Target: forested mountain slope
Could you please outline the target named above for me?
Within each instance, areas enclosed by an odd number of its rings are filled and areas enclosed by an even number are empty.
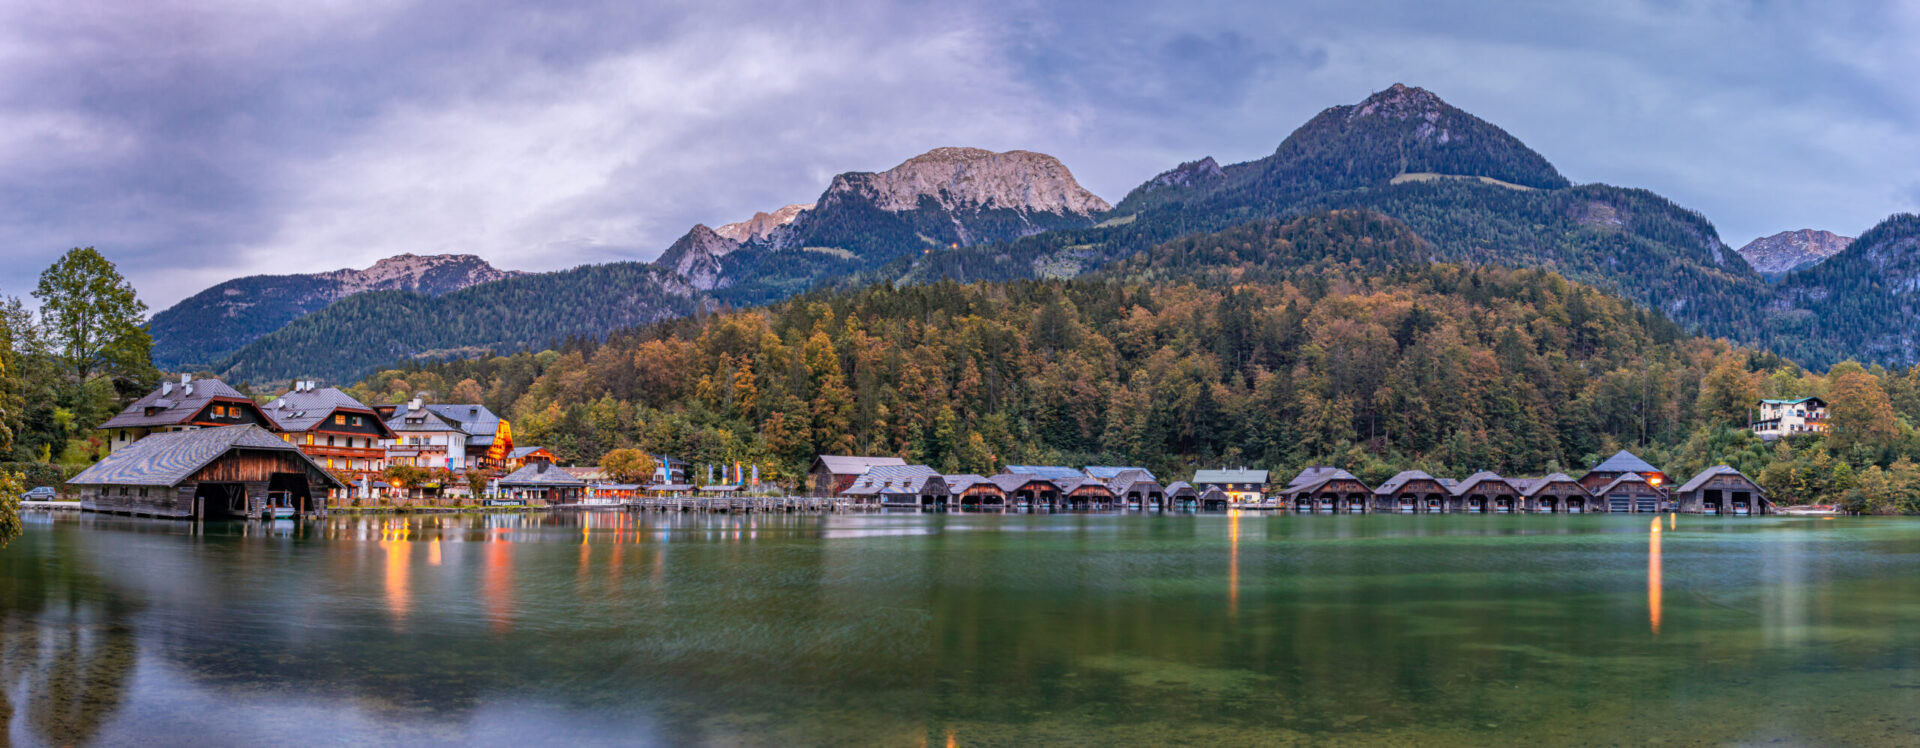
[[[1084,279],[959,285],[951,282],[803,295],[766,308],[661,324],[547,353],[444,362],[374,375],[354,390],[369,401],[395,400],[425,390],[446,393],[472,378],[492,407],[512,417],[518,437],[583,461],[617,446],[636,446],[700,461],[757,460],[793,478],[815,453],[895,453],[952,470],[992,471],[1005,461],[1106,461],[1171,469],[1221,461],[1280,466],[1366,453],[1442,468],[1534,472],[1574,465],[1624,444],[1678,443],[1693,425],[1703,375],[1731,353],[1725,345],[1691,337],[1657,314],[1546,272],[1427,263],[1428,245],[1396,220],[1349,210],[1244,226],[1218,234],[1175,241]]]
[[[406,290],[432,296],[514,276],[519,273],[500,270],[473,254],[422,256],[407,254],[382,259],[367,269],[346,269],[316,274],[243,277],[218,284],[153,315],[147,326],[154,339],[153,354],[156,365],[164,369],[187,369],[210,366],[255,339],[350,295],[379,290]]]
[[[1898,214],[1887,219],[1852,241],[1846,249],[1808,268],[1790,274],[1779,284],[1777,297],[1769,307],[1764,329],[1766,346],[1814,367],[1849,358],[1897,363],[1920,362],[1920,214]]]

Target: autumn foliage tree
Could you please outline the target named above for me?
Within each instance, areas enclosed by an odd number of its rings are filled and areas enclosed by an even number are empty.
[[[657,462],[651,455],[640,450],[628,448],[611,450],[601,457],[599,465],[609,476],[619,483],[632,484],[639,484],[649,482],[657,467]]]

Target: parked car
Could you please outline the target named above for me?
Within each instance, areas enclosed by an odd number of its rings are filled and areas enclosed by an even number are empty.
[[[54,488],[47,486],[39,486],[31,489],[23,493],[22,498],[26,500],[46,501],[55,499],[57,494]]]

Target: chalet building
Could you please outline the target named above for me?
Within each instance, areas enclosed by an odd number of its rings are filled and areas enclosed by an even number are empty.
[[[155,433],[121,448],[67,482],[79,493],[83,510],[183,519],[214,520],[256,517],[271,503],[290,507],[301,513],[321,510],[326,493],[347,486],[296,447],[254,423],[174,432]]]
[[[1235,469],[1201,470],[1196,472],[1192,482],[1198,491],[1203,494],[1210,488],[1217,488],[1228,495],[1233,502],[1239,504],[1264,502],[1269,474],[1267,470],[1256,470],[1243,468]]]
[[[952,495],[942,475],[932,468],[922,465],[907,465],[895,466],[884,465],[870,467],[861,475],[841,495],[870,505],[932,509],[947,509]]]
[[[1596,505],[1606,512],[1637,513],[1661,512],[1665,501],[1665,492],[1651,484],[1650,480],[1637,473],[1624,473],[1593,493]]]
[[[956,474],[944,476],[945,483],[955,505],[961,508],[1005,508],[1008,502],[1005,492],[987,477],[975,474]]]
[[[1673,491],[1675,509],[1682,513],[1721,515],[1758,515],[1774,513],[1774,509],[1763,488],[1738,470],[1726,465],[1720,465],[1706,469]]]
[[[1446,511],[1447,501],[1452,495],[1451,488],[1454,481],[1443,481],[1421,470],[1407,470],[1396,474],[1374,490],[1372,511],[1380,513],[1441,513]]]
[[[688,470],[690,466],[688,462],[660,454],[652,478],[654,484],[666,484],[685,483],[688,479]]]
[[[808,488],[811,495],[817,497],[839,496],[852,486],[857,479],[872,467],[899,467],[907,465],[903,459],[894,457],[819,455],[808,471]]]
[[[273,429],[277,426],[253,400],[217,379],[194,379],[189,375],[182,375],[177,383],[171,380],[163,382],[158,389],[137,400],[97,428],[105,432],[109,454],[133,443],[150,434],[247,424]]]
[[[1823,399],[1816,397],[1804,397],[1793,399],[1763,399],[1757,403],[1758,417],[1751,425],[1750,429],[1764,440],[1773,440],[1781,437],[1820,433],[1825,432],[1828,420],[1828,405]]]
[[[1060,500],[1060,489],[1055,483],[1031,474],[1016,474],[1002,473],[988,479],[1001,489],[1009,506],[1037,509],[1044,507],[1057,510]]]
[[[550,505],[570,504],[578,502],[584,497],[588,484],[565,470],[545,462],[534,462],[498,480],[498,491],[507,498],[518,500],[541,500]]]
[[[1106,508],[1114,505],[1114,495],[1105,482],[1085,476],[1077,478],[1061,480],[1056,482],[1066,506],[1070,508],[1082,508],[1087,509]]]
[[[1112,466],[1087,466],[1083,473],[1087,476],[1111,484],[1125,473],[1141,473],[1149,480],[1157,480],[1151,471],[1138,467]]]
[[[1453,487],[1450,510],[1467,513],[1515,513],[1521,504],[1521,489],[1510,481],[1490,471],[1480,471],[1461,481]]]
[[[1300,512],[1366,512],[1372,490],[1351,473],[1334,467],[1316,466],[1302,470],[1279,494],[1288,507]]]
[[[1127,469],[1117,474],[1106,483],[1113,496],[1115,504],[1124,508],[1153,509],[1167,509],[1166,490],[1148,471]],[[1089,468],[1090,474],[1094,468]]]
[[[1196,507],[1198,503],[1199,493],[1191,484],[1183,481],[1176,481],[1165,486],[1166,505],[1170,508]]]
[[[545,462],[551,464],[558,462],[556,456],[549,450],[543,447],[532,446],[530,447],[514,447],[509,451],[503,468],[509,472],[514,471],[534,462]]]
[[[266,404],[263,409],[277,425],[282,438],[298,447],[317,462],[352,483],[369,482],[386,468],[386,451],[382,445],[394,436],[376,411],[334,387],[318,388],[313,381],[298,381],[293,390]]]
[[[1666,474],[1630,452],[1622,450],[1590,470],[1579,479],[1579,483],[1597,497],[1601,490],[1623,475],[1631,473],[1641,476],[1646,484],[1658,491],[1669,482]]]
[[[445,469],[461,472],[476,468],[490,471],[503,470],[506,462],[505,455],[496,460],[491,453],[497,441],[511,451],[511,434],[509,425],[484,406],[476,404],[426,404],[418,397],[404,404],[379,406],[391,435],[385,444],[390,463]]]
[[[1577,481],[1564,473],[1554,473],[1542,478],[1512,479],[1512,483],[1519,487],[1524,501],[1523,511],[1542,513],[1582,513],[1593,511],[1591,494]]]
[[[1074,468],[1063,466],[1019,465],[1008,465],[1003,469],[1002,474],[1011,474],[1032,475],[1052,481],[1072,480],[1087,477],[1086,473]]]

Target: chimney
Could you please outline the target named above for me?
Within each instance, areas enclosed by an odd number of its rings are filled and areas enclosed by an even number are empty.
[[[162,396],[166,396],[170,394],[174,384],[170,381],[163,381],[160,393]]]
[[[192,379],[192,375],[190,374],[182,373],[180,379],[180,383],[183,387],[190,383]]]
[[[407,408],[409,412],[421,410],[423,406],[423,400],[419,397],[413,397],[408,403]]]

